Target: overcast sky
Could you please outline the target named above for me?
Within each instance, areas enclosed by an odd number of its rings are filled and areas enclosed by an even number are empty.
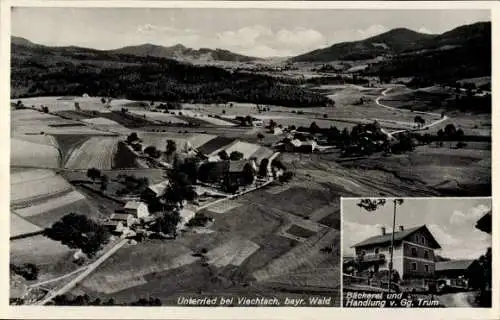
[[[128,45],[148,43],[169,46],[179,43],[196,49],[201,47],[226,49],[243,54],[261,57],[296,55],[344,41],[360,40],[395,28],[402,27],[426,33],[442,33],[461,25],[490,20],[490,12],[486,10],[348,10],[332,9],[310,10],[250,9],[177,9],[163,8],[159,9],[131,8],[39,8],[19,7],[12,10],[12,35],[23,37],[37,43],[49,45],[72,45],[103,49],[113,49]]]
[[[437,253],[450,258],[475,259],[486,252],[487,247],[491,247],[491,236],[475,228],[476,221],[491,209],[491,200],[487,198],[429,198],[427,199],[405,199],[403,204],[397,209],[396,228],[400,225],[409,228],[426,224],[442,248]],[[381,234],[380,226],[385,226],[389,233],[392,229],[393,205],[392,201],[388,201],[384,206],[373,212],[369,212],[358,206],[359,200],[350,200],[343,199],[343,227],[342,231],[343,237],[343,249],[345,255],[354,255],[354,250],[351,246],[369,237]]]

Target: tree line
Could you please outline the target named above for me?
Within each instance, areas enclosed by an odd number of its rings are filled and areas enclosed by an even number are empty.
[[[11,82],[14,94],[28,96],[65,95],[82,95],[86,93],[92,96],[108,96],[138,100],[157,100],[179,102],[214,103],[220,101],[246,102],[294,107],[325,106],[332,104],[332,100],[320,94],[298,86],[294,79],[280,78],[259,74],[233,72],[212,66],[197,66],[173,60],[149,57],[145,59],[141,57],[120,55],[112,55],[96,52],[91,60],[107,59],[108,64],[96,65],[92,60],[85,61],[85,54],[74,56],[70,53],[65,53],[69,61],[55,64],[45,56],[35,56],[25,60],[20,60],[14,55]],[[124,64],[123,62],[136,64]]]

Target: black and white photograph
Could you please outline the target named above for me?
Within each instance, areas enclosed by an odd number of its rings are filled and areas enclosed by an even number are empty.
[[[490,9],[336,9],[277,7],[270,8],[204,7],[161,7],[160,1],[150,5],[122,7],[89,6],[10,6],[10,17],[10,305],[61,306],[292,307],[341,307],[347,273],[353,285],[378,277],[380,271],[362,268],[354,257],[349,263],[341,254],[353,235],[376,236],[380,231],[376,225],[389,223],[375,213],[357,213],[361,221],[345,212],[341,223],[341,197],[433,197],[488,197],[492,196],[491,17]],[[472,294],[489,289],[465,286],[454,266],[437,285],[449,303],[470,301]],[[487,234],[474,231],[481,243],[465,252],[445,251],[442,258],[452,262],[466,257],[477,262],[459,263],[462,272],[478,265],[481,255],[487,257]],[[421,225],[447,226],[445,221],[432,221],[433,212],[422,212],[430,219],[400,220],[406,230]],[[432,250],[468,240],[455,234],[449,239],[434,239]],[[348,222],[374,227],[373,234],[345,228]],[[379,288],[403,287],[403,283],[378,283]],[[437,212],[434,218],[450,220],[450,214]],[[433,230],[426,227],[418,231],[430,236]],[[466,216],[470,206],[456,207]]]
[[[421,308],[444,307],[473,307],[484,308],[491,307],[492,283],[492,198],[387,198],[372,199],[360,198],[342,198],[343,287],[343,307],[387,307]]]

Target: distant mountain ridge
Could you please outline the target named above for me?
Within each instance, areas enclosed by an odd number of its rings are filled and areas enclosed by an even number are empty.
[[[162,58],[181,59],[226,61],[245,62],[261,60],[261,58],[252,57],[234,53],[228,50],[218,49],[201,48],[197,50],[196,49],[188,48],[180,44],[168,47],[150,44],[142,44],[144,45],[129,46],[109,51],[119,54],[127,54],[141,56],[150,56]]]
[[[340,60],[359,60],[372,59],[381,55],[399,55],[397,54],[416,52],[420,50],[437,50],[441,48],[447,49],[459,46],[467,45],[471,41],[487,38],[491,31],[491,22],[479,22],[469,25],[461,26],[442,34],[427,34],[421,33],[405,28],[398,28],[360,41],[346,42],[338,43],[326,48],[316,50],[296,56],[289,60],[293,62],[324,62]]]
[[[62,46],[58,47],[42,45],[34,43],[27,39],[21,37],[11,36],[11,46],[47,48],[62,49],[79,49],[83,51],[97,51],[105,53],[114,54],[132,55],[142,57],[148,57],[165,58],[181,60],[223,61],[246,62],[261,60],[263,58],[252,57],[239,54],[223,49],[217,49],[201,48],[197,50],[196,49],[188,48],[180,44],[168,47],[148,43],[146,44],[132,46],[128,46],[111,50],[100,50],[88,48],[83,48],[75,46]]]

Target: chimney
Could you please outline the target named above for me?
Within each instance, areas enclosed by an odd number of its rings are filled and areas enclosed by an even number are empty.
[[[385,235],[386,233],[386,228],[385,227],[381,227],[381,231],[382,235]]]
[[[400,225],[399,227],[399,231],[404,231],[404,226]]]

